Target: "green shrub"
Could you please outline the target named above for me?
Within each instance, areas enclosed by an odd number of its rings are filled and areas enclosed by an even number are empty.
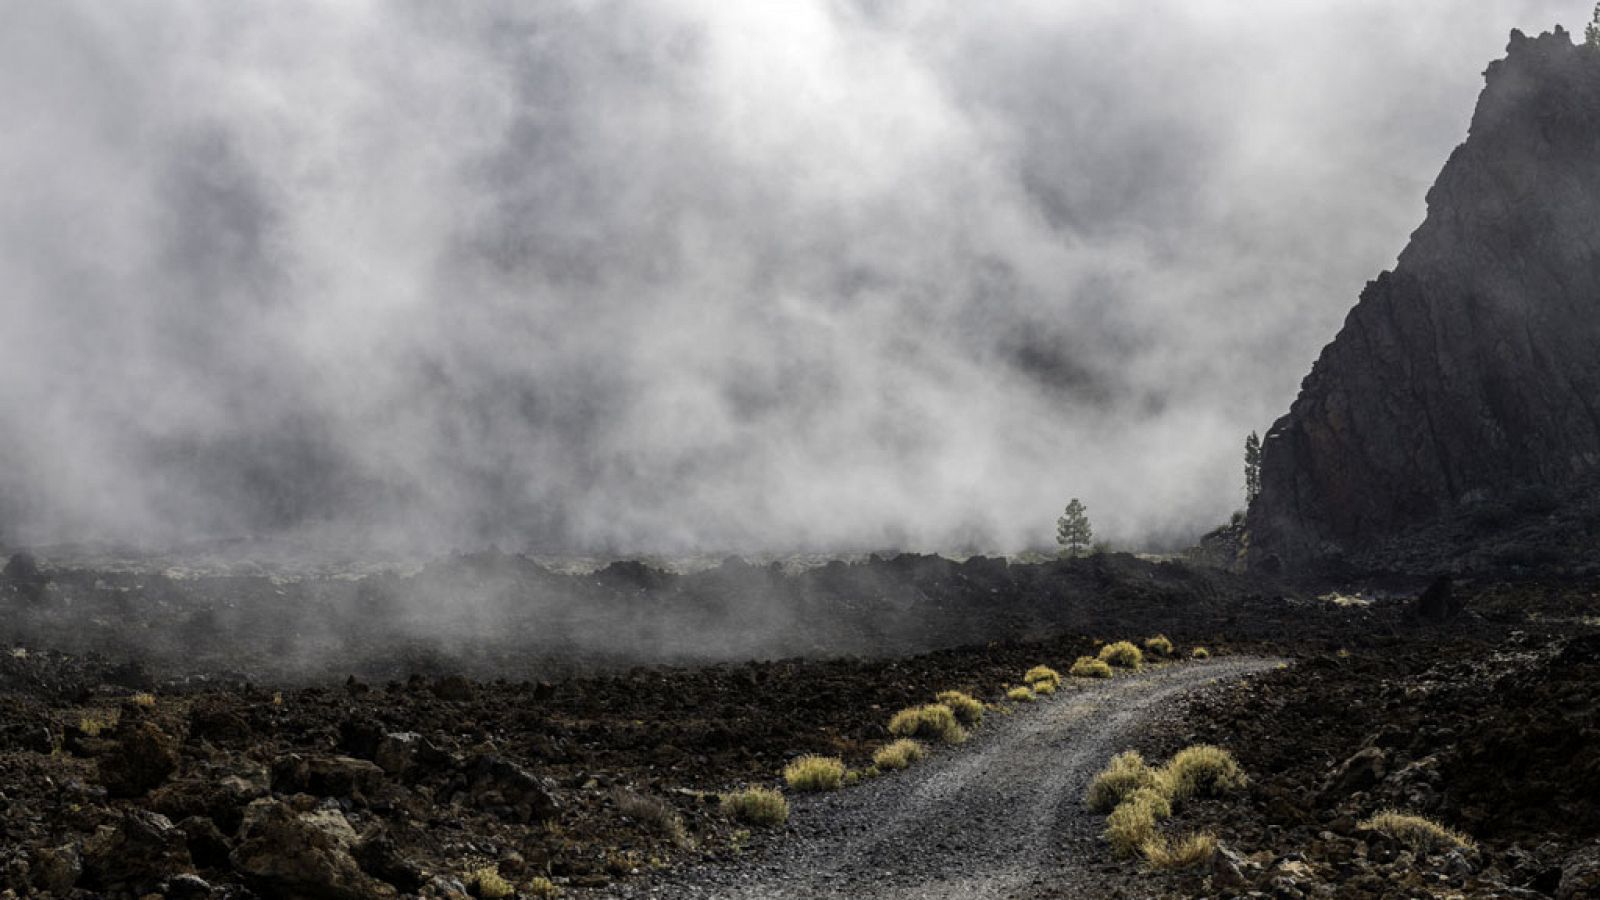
[[[1113,757],[1107,767],[1094,777],[1085,796],[1085,802],[1091,810],[1102,813],[1109,812],[1140,789],[1150,788],[1156,785],[1156,773],[1150,769],[1137,751],[1130,750]]]
[[[901,770],[922,759],[926,752],[922,744],[913,739],[902,738],[882,747],[874,754],[873,761],[875,767],[880,770]]]
[[[841,759],[816,755],[807,755],[795,759],[784,768],[783,775],[785,782],[791,789],[801,791],[830,791],[839,788],[845,775],[845,767]]]
[[[751,824],[768,826],[781,824],[788,820],[789,806],[785,797],[776,790],[760,787],[753,787],[721,796],[721,805],[724,812],[737,820]]]
[[[951,690],[939,693],[936,698],[939,704],[948,707],[963,726],[974,727],[981,724],[984,712],[984,704],[967,693]]]
[[[1141,668],[1143,663],[1143,654],[1138,647],[1127,641],[1119,641],[1105,646],[1099,651],[1098,658],[1112,666],[1137,670]]]
[[[1154,836],[1141,845],[1141,851],[1152,867],[1163,870],[1178,870],[1199,868],[1210,864],[1218,849],[1218,840],[1214,834],[1203,832],[1187,835],[1175,841],[1159,834]]]
[[[901,710],[892,717],[888,726],[890,733],[898,737],[912,737],[957,744],[966,740],[967,735],[950,707],[940,704],[930,704]]]
[[[1242,788],[1246,782],[1245,775],[1229,752],[1216,746],[1200,744],[1188,747],[1175,754],[1158,774],[1159,785],[1168,798],[1176,802],[1196,796],[1218,795]]]
[[[1110,678],[1114,675],[1111,667],[1106,662],[1090,657],[1079,657],[1070,668],[1069,674],[1074,677],[1083,678]]]
[[[1382,833],[1420,853],[1431,853],[1456,848],[1472,848],[1475,844],[1472,838],[1424,817],[1392,810],[1385,810],[1359,823],[1358,828]]]
[[[1145,640],[1144,645],[1145,650],[1155,656],[1170,657],[1174,648],[1172,643],[1165,635],[1157,635]]]

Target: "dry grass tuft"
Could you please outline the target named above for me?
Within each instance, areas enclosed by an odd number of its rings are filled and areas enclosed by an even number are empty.
[[[1143,653],[1137,646],[1127,641],[1119,641],[1107,645],[1100,650],[1098,658],[1112,666],[1137,670],[1143,666]]]
[[[817,755],[805,755],[794,760],[785,767],[783,774],[784,781],[791,789],[801,791],[830,791],[839,788],[844,778],[845,767],[841,759],[833,757],[825,757]]]
[[[1052,695],[1057,692],[1057,683],[1049,681],[1041,681],[1031,686],[1034,692],[1038,696],[1047,696]]]
[[[540,876],[532,879],[527,888],[526,892],[529,896],[537,898],[551,898],[560,896],[562,890],[546,877]]]
[[[1424,817],[1395,810],[1385,810],[1357,824],[1360,829],[1374,831],[1384,834],[1417,852],[1428,853],[1457,848],[1472,848],[1476,842],[1469,836]]]
[[[940,703],[903,709],[892,717],[888,726],[890,733],[898,737],[910,737],[941,741],[950,744],[958,744],[967,740],[967,734],[960,724],[951,708]]]
[[[873,763],[876,768],[884,771],[901,770],[922,759],[927,751],[917,740],[902,738],[882,747],[873,755]]]
[[[755,825],[772,826],[786,822],[789,816],[789,806],[785,797],[776,790],[760,787],[753,787],[722,795],[721,806],[724,812],[739,821]]]
[[[1188,747],[1175,754],[1157,775],[1159,786],[1170,800],[1177,802],[1196,796],[1218,795],[1242,788],[1247,780],[1242,770],[1229,752],[1216,746],[1202,744]]]
[[[132,704],[138,707],[147,709],[155,706],[157,701],[154,694],[146,692],[140,692],[132,695],[129,699]]]
[[[1105,662],[1095,658],[1085,656],[1077,659],[1068,671],[1071,676],[1081,678],[1110,678],[1114,675],[1111,667]]]
[[[1158,635],[1144,640],[1144,649],[1152,655],[1163,657],[1170,657],[1173,653],[1174,648],[1172,642],[1164,635]]]
[[[1108,817],[1105,836],[1117,854],[1123,856],[1132,856],[1156,836],[1156,822],[1170,814],[1170,805],[1158,792],[1150,789],[1142,789],[1135,792],[1115,808]]]
[[[1198,868],[1208,865],[1215,856],[1218,848],[1218,841],[1215,835],[1207,832],[1188,834],[1176,840],[1160,835],[1155,835],[1141,846],[1140,850],[1153,868],[1165,870],[1178,870]]]
[[[515,895],[515,887],[499,873],[496,865],[486,865],[472,870],[467,874],[466,883],[476,896],[488,900],[500,900]]]
[[[693,845],[681,815],[665,800],[640,794],[627,790],[619,789],[612,794],[620,814],[666,837],[679,847],[686,848]]]
[[[1034,690],[1026,686],[1017,686],[1007,690],[1005,695],[1007,699],[1016,702],[1034,702],[1036,698]]]
[[[1193,659],[1200,660],[1208,659],[1211,654],[1204,646],[1196,646],[1191,652],[1191,656]]]
[[[984,714],[984,704],[970,695],[960,691],[951,690],[939,693],[936,698],[939,704],[948,707],[953,713],[960,724],[969,727],[980,725]]]
[[[1156,773],[1145,762],[1139,752],[1130,750],[1113,757],[1108,766],[1093,779],[1085,797],[1085,802],[1091,810],[1102,813],[1109,812],[1140,789],[1156,787]]]
[[[1059,686],[1062,676],[1055,670],[1047,666],[1039,665],[1030,669],[1025,673],[1023,681],[1037,690],[1037,686],[1042,683],[1048,683],[1053,688]]]

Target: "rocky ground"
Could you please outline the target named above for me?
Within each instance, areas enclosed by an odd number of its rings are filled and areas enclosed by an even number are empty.
[[[1157,760],[1183,744],[1206,740],[1232,748],[1253,780],[1243,796],[1185,806],[1175,826],[1216,830],[1225,845],[1218,868],[1167,876],[1112,857],[1078,810],[1072,838],[1059,816],[1032,839],[1041,866],[1022,879],[986,882],[996,896],[1577,896],[1600,824],[1594,811],[1600,660],[1594,645],[1595,586],[1580,582],[1462,583],[1417,602],[1413,586],[1377,582],[1327,594],[1291,593],[1173,567],[1116,559],[1032,568],[910,559],[824,575],[927,612],[933,627],[899,632],[913,653],[642,669],[570,660],[585,676],[527,663],[500,679],[437,652],[390,662],[395,678],[376,678],[352,656],[351,673],[278,680],[252,662],[260,644],[246,634],[236,667],[214,665],[229,646],[199,648],[190,664],[166,650],[130,660],[129,636],[97,653],[80,634],[66,654],[39,637],[71,638],[53,601],[116,602],[127,634],[160,630],[227,594],[214,585],[183,583],[165,594],[101,591],[84,572],[0,581],[8,606],[0,675],[0,885],[18,896],[335,897],[488,895],[472,875],[491,866],[527,897],[543,877],[568,894],[649,892],[684,873],[745,873],[787,864],[827,820],[813,801],[797,802],[790,826],[762,830],[724,816],[715,794],[747,784],[777,785],[782,765],[803,752],[835,755],[860,770],[889,738],[884,725],[894,711],[958,688],[1016,712],[990,718],[995,731],[912,770],[822,802],[859,805],[940,779],[945,771],[982,771],[985,754],[1035,749],[1049,785],[1079,784],[1101,755],[1136,746]],[[1003,689],[1036,663],[1064,668],[1103,639],[1149,635],[1159,622],[1183,647],[1202,642],[1228,654],[1284,654],[1293,666],[1151,704],[1129,699],[1104,707],[1120,724],[1085,736],[1071,766],[1045,743],[1076,740],[1070,728],[1034,727],[1073,705],[1073,688],[1043,705],[1004,704]],[[996,843],[994,825],[959,815],[961,801],[888,807],[912,856]],[[1475,851],[1421,858],[1355,827],[1358,819],[1390,804],[1429,814],[1478,838]],[[813,612],[869,607],[867,600],[805,580]],[[685,582],[666,579],[652,588],[596,588],[599,596],[685,600]],[[1067,857],[1090,868],[1073,882],[1042,861]],[[595,578],[633,584],[662,575],[627,569]],[[965,621],[966,645],[931,650],[916,643],[955,643]],[[1029,638],[983,642],[1021,627]]]

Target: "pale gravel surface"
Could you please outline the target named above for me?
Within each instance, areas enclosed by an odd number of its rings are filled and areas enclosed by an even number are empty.
[[[743,864],[692,867],[656,884],[618,886],[615,896],[635,898],[726,898],[742,900],[808,900],[812,898],[880,898],[884,900],[994,900],[1012,898],[1103,896],[1106,892],[1106,852],[1098,841],[1104,818],[1087,811],[1080,801],[1090,779],[1116,753],[1127,748],[1138,731],[1191,694],[1277,666],[1279,660],[1238,657],[1173,665],[1086,686],[1071,681],[1060,694],[1008,717],[991,714],[971,742],[912,768],[835,794],[797,799],[792,810],[791,836]]]

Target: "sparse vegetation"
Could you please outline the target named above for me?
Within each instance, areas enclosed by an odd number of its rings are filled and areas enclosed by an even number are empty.
[[[146,692],[140,692],[132,695],[129,699],[132,704],[138,707],[147,709],[154,707],[157,701],[154,694]]]
[[[1173,643],[1165,635],[1157,635],[1145,640],[1144,645],[1145,650],[1154,656],[1169,657],[1173,654]]]
[[[515,887],[499,873],[497,866],[491,864],[478,867],[470,871],[465,880],[468,886],[477,896],[486,900],[500,900],[515,895]]]
[[[734,819],[750,824],[764,826],[776,826],[788,821],[789,806],[786,798],[778,791],[761,787],[752,787],[740,791],[723,795],[721,801],[722,810]]]
[[[1097,656],[1100,660],[1112,666],[1136,670],[1140,669],[1143,664],[1143,653],[1138,647],[1128,641],[1120,641],[1103,646]]]
[[[529,896],[537,898],[551,898],[560,896],[562,890],[547,877],[539,876],[532,879],[528,885],[526,892]]]
[[[1383,834],[1403,844],[1416,852],[1425,853],[1437,852],[1455,848],[1470,848],[1476,844],[1471,837],[1424,817],[1395,810],[1385,810],[1359,823],[1358,828]]]
[[[1079,657],[1069,669],[1069,674],[1074,677],[1083,678],[1110,678],[1114,675],[1110,665],[1102,660],[1090,657]]]
[[[1141,851],[1152,867],[1164,870],[1181,870],[1201,867],[1209,864],[1217,852],[1218,842],[1216,836],[1208,832],[1188,834],[1175,840],[1166,836],[1157,834],[1141,845]]]
[[[1023,681],[1037,691],[1037,686],[1041,683],[1048,683],[1053,687],[1060,685],[1061,679],[1059,672],[1047,666],[1039,665],[1030,669],[1025,673]]]
[[[984,707],[983,703],[970,695],[960,691],[948,690],[938,694],[936,698],[939,704],[948,707],[962,726],[973,727],[981,724],[984,712]]]
[[[1204,646],[1195,646],[1191,652],[1191,658],[1198,660],[1202,660],[1209,659],[1211,654]]]
[[[890,733],[898,737],[910,737],[941,741],[950,744],[957,744],[966,741],[967,735],[950,707],[940,704],[930,704],[925,706],[907,708],[895,714],[891,719],[888,726]]]
[[[118,715],[95,712],[80,717],[78,724],[78,730],[90,737],[98,737],[102,732],[115,727],[119,719]]]
[[[873,756],[874,766],[880,770],[901,770],[922,759],[926,752],[922,744],[913,739],[902,738],[880,748]]]
[[[1134,855],[1155,836],[1155,827],[1158,820],[1170,815],[1171,807],[1167,800],[1157,791],[1147,788],[1134,792],[1128,799],[1117,805],[1108,817],[1105,836],[1117,854],[1125,856]]]
[[[1057,523],[1057,542],[1062,546],[1061,556],[1080,557],[1093,543],[1093,531],[1086,514],[1086,508],[1078,498],[1072,498]]]
[[[1188,747],[1175,754],[1157,775],[1160,786],[1167,797],[1176,802],[1197,796],[1217,795],[1239,789],[1246,783],[1245,775],[1229,752],[1213,745],[1200,744]]]
[[[1051,681],[1042,681],[1032,685],[1032,689],[1037,696],[1046,696],[1053,695],[1057,690],[1057,682]]]
[[[1007,690],[1005,695],[1008,700],[1015,702],[1022,702],[1029,703],[1034,702],[1036,698],[1034,690],[1026,686],[1016,686]]]
[[[830,791],[839,788],[844,778],[845,766],[840,759],[812,754],[799,757],[788,764],[783,771],[784,781],[791,789],[801,791]]]
[[[1084,800],[1091,810],[1102,813],[1109,812],[1140,789],[1155,786],[1156,775],[1137,751],[1130,750],[1113,757],[1108,766],[1093,779]]]
[[[642,795],[632,791],[619,789],[612,794],[619,813],[645,827],[667,837],[678,847],[689,847],[692,843],[681,815],[667,802],[659,798]]]

